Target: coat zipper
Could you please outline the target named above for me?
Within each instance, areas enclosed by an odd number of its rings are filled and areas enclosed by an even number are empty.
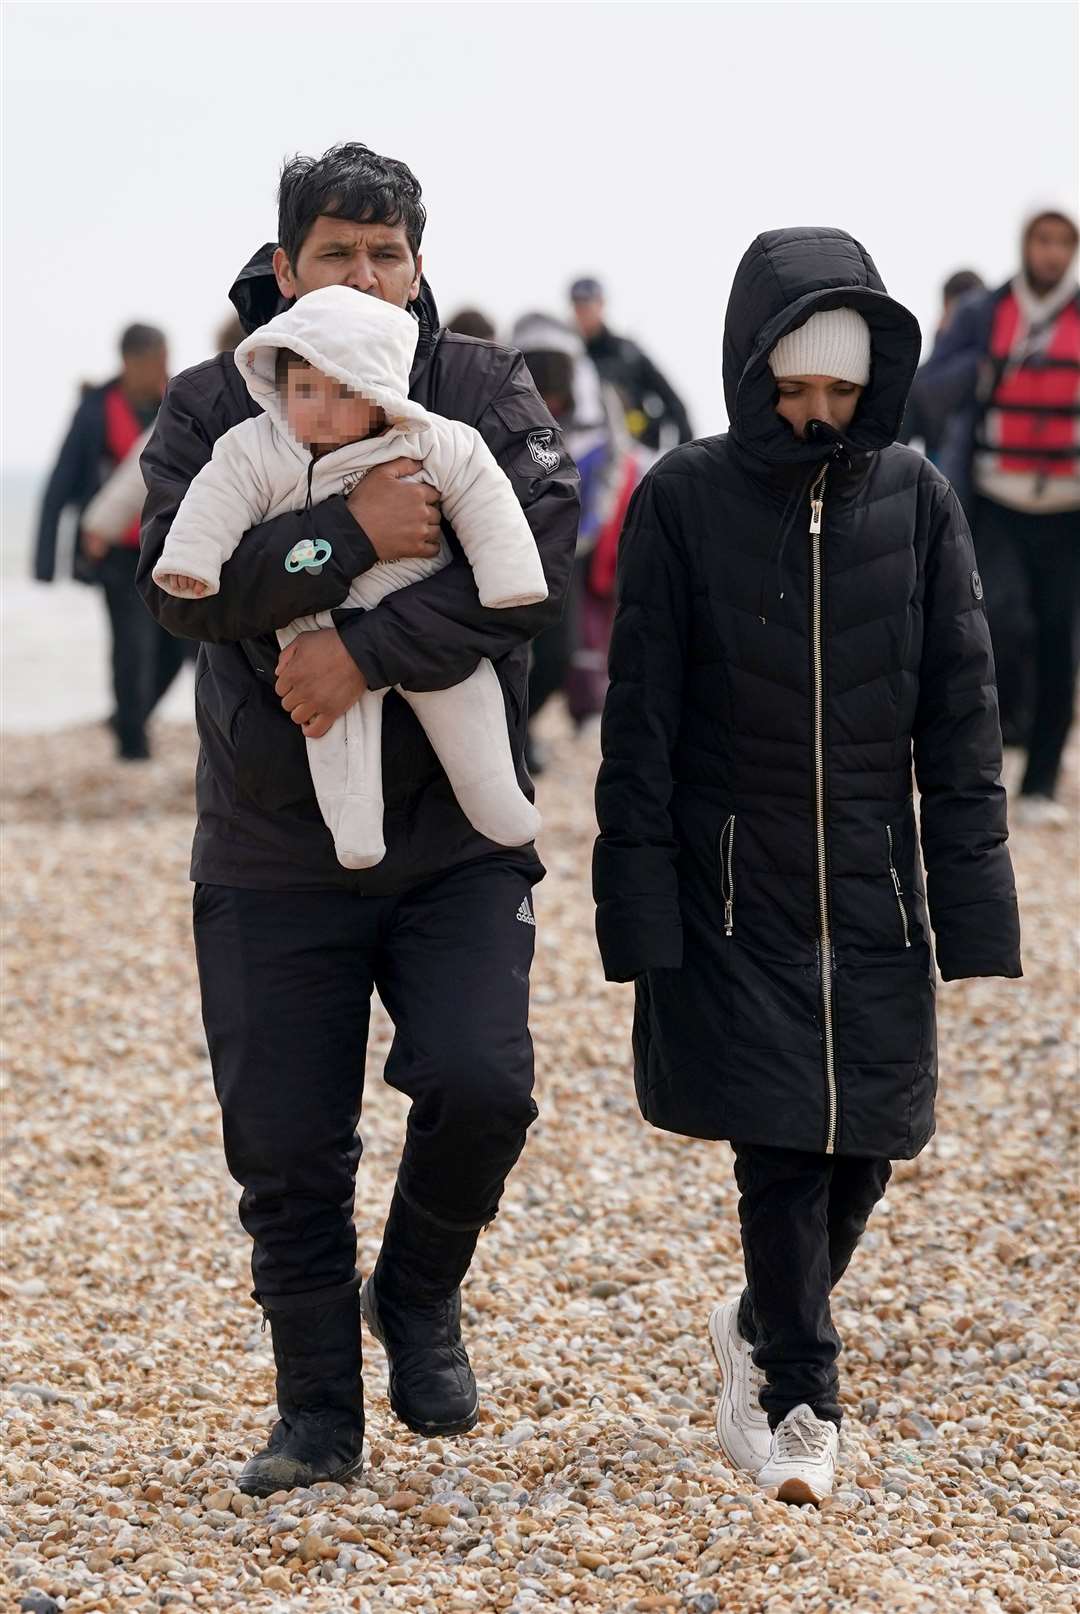
[[[908,921],[904,903],[901,883],[894,862],[893,839],[891,824],[886,824],[886,829],[888,848],[889,872],[893,886],[900,914],[905,948],[911,948]]]
[[[726,937],[732,937],[734,928],[734,916],[735,882],[733,860],[735,825],[735,815],[731,814],[727,818],[721,831],[720,840],[720,854],[721,888],[724,904],[724,933]]]
[[[829,917],[826,854],[824,724],[821,540],[826,464],[810,488],[810,525],[812,569],[812,625],[815,798],[822,998],[824,1022],[824,1040],[828,1111],[825,1153],[832,1154],[835,1149],[837,1110],[832,985],[832,950]]]

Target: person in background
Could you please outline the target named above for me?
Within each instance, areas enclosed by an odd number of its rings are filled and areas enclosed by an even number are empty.
[[[215,341],[215,348],[218,353],[232,353],[246,335],[243,325],[237,314],[231,313],[222,322],[218,329]]]
[[[920,394],[917,376],[898,440],[906,444],[919,443],[932,463],[937,463],[946,419],[930,407],[930,399]],[[939,341],[949,326],[960,302],[971,293],[985,290],[985,283],[977,272],[971,269],[961,269],[949,275],[942,288],[942,311],[935,335],[935,343]]]
[[[133,586],[139,553],[139,525],[137,513],[114,543],[86,529],[83,519],[85,509],[102,484],[133,450],[155,419],[168,382],[167,342],[160,328],[134,323],[123,332],[120,343],[121,374],[84,392],[44,492],[35,547],[34,576],[38,581],[53,582],[56,570],[58,528],[62,514],[69,506],[78,510],[80,529],[71,561],[74,576],[103,586],[111,631],[111,654],[115,709],[111,722],[122,761],[142,760],[150,756],[145,725],[153,709],[170,686],[183,660],[183,647],[154,622]]]
[[[563,434],[580,478],[581,510],[574,567],[564,613],[534,640],[529,679],[529,716],[532,721],[553,695],[565,691],[572,720],[578,728],[601,710],[606,679],[606,655],[610,625],[597,621],[598,610],[589,594],[588,581],[593,552],[609,505],[617,461],[616,434],[621,408],[602,383],[577,334],[556,318],[536,312],[522,316],[511,329],[511,346],[520,351],[540,395]],[[531,730],[526,755],[530,774],[543,772],[544,756]],[[538,441],[535,452],[542,457],[547,447]]]
[[[472,308],[463,308],[448,321],[446,329],[455,334],[491,342],[496,340],[496,329],[494,324],[482,311]]]
[[[1022,231],[1020,271],[1002,287],[963,300],[915,382],[918,405],[949,416],[938,461],[969,509],[992,629],[1005,740],[1027,745],[1027,760],[1015,816],[1021,823],[1061,825],[1069,819],[1065,808],[1055,799],[1065,743],[1072,722],[1078,658],[1077,618],[1080,611],[1080,289],[1076,279],[1077,223],[1063,208],[1045,207],[1031,213]]]
[[[87,543],[92,547],[121,542],[130,527],[140,516],[146,493],[140,462],[142,453],[152,434],[152,425],[138,438],[126,457],[108,476],[84,511],[82,524]],[[233,313],[222,321],[213,339],[215,351],[220,354],[231,354],[247,334],[237,314]],[[184,659],[195,661],[197,652],[197,642],[190,640],[179,640]]]
[[[691,440],[693,434],[685,406],[666,378],[633,340],[613,334],[605,323],[605,294],[601,283],[593,277],[578,278],[569,289],[575,321],[589,356],[604,381],[613,387],[623,403],[627,428],[633,438],[655,453]]]

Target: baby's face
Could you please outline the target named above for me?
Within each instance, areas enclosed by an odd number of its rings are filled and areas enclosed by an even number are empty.
[[[294,437],[306,447],[328,449],[364,439],[380,428],[383,419],[382,412],[375,404],[354,392],[338,380],[308,366],[290,365],[288,370],[285,403],[286,416]]]

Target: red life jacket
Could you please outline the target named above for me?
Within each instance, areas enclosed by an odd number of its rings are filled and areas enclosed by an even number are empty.
[[[995,469],[1011,473],[1034,472],[1047,478],[1080,476],[1080,299],[1075,298],[1055,317],[1047,340],[1028,352],[1022,347],[1018,363],[1010,360],[1023,316],[1015,294],[1009,291],[996,307],[991,335],[990,354],[996,380],[988,401],[976,447],[995,456]]]
[[[106,454],[115,466],[125,459],[144,430],[137,417],[121,386],[118,384],[109,388],[104,395],[105,445]],[[140,518],[136,519],[118,542],[124,547],[137,547],[140,539]]]

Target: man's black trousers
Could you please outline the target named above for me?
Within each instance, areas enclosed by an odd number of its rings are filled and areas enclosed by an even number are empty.
[[[974,514],[974,533],[992,637],[1005,742],[1027,739],[1028,757],[1021,793],[1053,796],[1057,787],[1063,753],[1073,717],[1075,687],[1080,655],[1080,512],[1034,514],[1017,511],[987,499],[978,500]]]
[[[759,1397],[773,1429],[793,1407],[806,1402],[820,1419],[841,1423],[837,1361],[842,1346],[831,1319],[829,1295],[848,1266],[874,1205],[883,1197],[892,1169],[888,1159],[826,1155],[766,1146],[735,1143],[735,1178],[740,1191],[739,1210],[747,1283],[740,1302],[738,1324],[741,1335],[754,1346],[753,1358],[768,1380]]]
[[[376,989],[396,1028],[384,1078],[412,1099],[397,1186],[406,1199],[437,1222],[457,1230],[480,1228],[490,1222],[537,1111],[532,1099],[533,1055],[528,1026],[529,975],[535,942],[530,873],[494,857],[466,864],[400,896],[377,898],[340,890],[255,890],[200,883],[194,891],[194,928],[204,1016],[229,1170],[242,1187],[239,1218],[254,1242],[252,1265],[255,1289],[262,1299],[345,1286],[355,1277],[354,1178],[363,1147],[358,1134],[372,991]]]
[[[151,615],[134,583],[139,554],[138,547],[117,545],[108,551],[99,568],[111,629],[111,659],[115,706],[114,725],[121,756],[136,758],[147,755],[145,727],[148,718],[173,681],[185,660],[186,643],[166,632]]]

